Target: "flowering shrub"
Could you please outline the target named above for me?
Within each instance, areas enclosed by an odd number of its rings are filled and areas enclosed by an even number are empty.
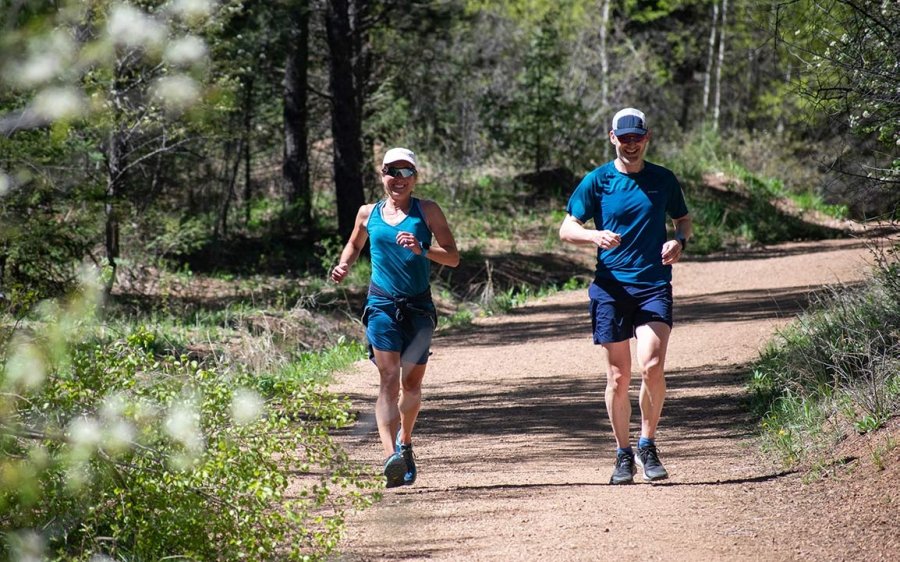
[[[367,505],[376,481],[348,459],[328,433],[351,422],[347,401],[326,392],[319,377],[286,368],[260,375],[235,366],[210,365],[163,353],[154,332],[142,326],[122,335],[89,323],[83,298],[64,306],[45,306],[41,320],[21,328],[7,346],[7,358],[0,377],[0,526],[4,532],[0,558],[88,560],[98,556],[140,560],[173,556],[191,559],[315,559],[326,555],[338,542],[345,510]]]

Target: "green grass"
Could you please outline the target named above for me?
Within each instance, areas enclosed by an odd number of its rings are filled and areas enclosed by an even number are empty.
[[[765,446],[791,465],[827,454],[830,447],[849,432],[864,434],[878,430],[891,418],[900,414],[900,269],[894,247],[890,252],[877,254],[878,264],[874,278],[863,287],[834,291],[816,299],[813,307],[778,334],[761,355],[755,366],[750,384]]]

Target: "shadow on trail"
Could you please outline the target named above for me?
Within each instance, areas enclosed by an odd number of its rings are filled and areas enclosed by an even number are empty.
[[[606,487],[611,485],[604,482],[560,482],[558,483],[536,483],[453,486],[445,488],[414,488],[403,491],[407,494],[425,495],[430,493],[452,491],[458,492],[475,491],[492,491],[585,487]],[[696,481],[688,482],[666,481],[644,484],[654,487],[712,486],[739,485],[772,481],[784,477],[796,474],[797,470],[785,470],[777,472],[758,476],[726,479],[719,479],[712,481]]]
[[[465,443],[467,439],[477,436],[490,437],[490,450],[475,452],[470,456],[430,457],[429,462],[452,463],[460,469],[469,465],[483,466],[486,458],[497,467],[529,463],[585,461],[605,464],[615,447],[604,404],[605,379],[597,365],[597,377],[586,379],[583,375],[537,376],[513,381],[501,379],[481,382],[477,390],[462,393],[425,391],[426,404],[417,421],[417,432],[421,439]],[[667,376],[669,394],[666,400],[661,432],[668,432],[665,456],[669,459],[689,459],[697,454],[697,445],[706,440],[727,438],[748,439],[754,436],[755,423],[747,407],[744,385],[748,375],[747,369],[731,367],[669,372]],[[637,435],[639,419],[637,396],[640,376],[632,379],[632,436]],[[350,395],[352,401],[369,411],[375,396]],[[372,426],[367,435],[355,434],[360,439],[378,439]],[[703,387],[716,388],[715,394],[696,394]]]
[[[581,338],[586,339],[591,338],[587,291],[585,289],[583,302],[569,305],[551,304],[538,304],[512,310],[505,315],[503,322],[459,330],[449,330],[438,335],[440,339],[452,338],[455,344],[463,346],[498,346],[543,341],[563,341]],[[725,323],[793,317],[805,311],[816,298],[831,289],[805,286],[794,286],[785,288],[730,291],[701,295],[676,297],[674,314],[676,332],[679,325],[697,322],[714,323]],[[536,323],[534,316],[547,314],[563,320],[542,320]]]
[[[665,481],[649,484],[654,487],[672,487],[695,486],[728,485],[758,483],[768,482],[792,475],[797,474],[798,470],[783,470],[778,472],[751,477],[726,479],[718,479],[714,481],[681,482],[675,481]]]
[[[473,433],[491,436],[499,446],[491,455],[493,463],[515,463],[547,459],[548,455],[590,459],[607,456],[607,452],[613,449],[612,431],[605,413],[604,396],[605,379],[597,365],[598,376],[587,380],[579,376],[535,377],[524,379],[511,386],[504,381],[483,382],[481,392],[441,394],[421,414],[421,428],[437,439],[457,439]],[[754,425],[745,403],[744,385],[748,371],[707,369],[699,372],[672,371],[666,375],[670,391],[665,404],[663,428],[673,428],[695,440],[709,436],[746,438],[752,435]],[[632,377],[633,424],[639,423],[637,393],[640,377]],[[719,388],[715,395],[697,395],[681,390],[703,386]],[[667,449],[667,456],[690,454],[689,450],[677,451]],[[638,429],[633,425],[633,435]]]
[[[747,261],[805,255],[842,250],[869,248],[877,244],[873,239],[897,234],[897,229],[892,227],[886,227],[850,236],[857,239],[852,242],[846,242],[839,245],[823,244],[812,242],[793,245],[777,244],[746,250],[737,250],[726,252],[718,252],[706,255],[687,254],[682,261],[687,262],[700,262],[707,263],[720,262]]]
[[[746,321],[793,317],[807,310],[813,301],[832,290],[826,287],[813,289],[808,286],[793,286],[793,287],[722,292],[709,295],[689,296],[676,297],[674,311],[676,326],[681,323],[702,322],[727,322]],[[849,289],[859,284],[844,284],[844,290]]]

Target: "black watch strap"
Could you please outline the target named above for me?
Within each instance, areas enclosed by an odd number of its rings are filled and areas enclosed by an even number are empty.
[[[686,250],[687,244],[687,238],[680,236],[676,236],[676,240],[680,243],[682,247],[682,251]]]

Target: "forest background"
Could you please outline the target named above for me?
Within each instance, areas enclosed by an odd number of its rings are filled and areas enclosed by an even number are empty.
[[[378,158],[390,145],[413,148],[421,160],[420,192],[443,205],[463,250],[463,268],[438,271],[439,301],[451,327],[514,304],[533,293],[585,282],[555,248],[566,197],[582,175],[614,156],[606,134],[612,114],[625,105],[644,109],[654,133],[649,159],[671,167],[682,179],[696,226],[691,252],[705,255],[784,240],[847,235],[841,221],[895,220],[900,200],[900,9],[891,1],[749,2],[742,0],[386,1],[326,0],[2,1],[0,17],[0,284],[4,321],[0,503],[5,551],[90,559],[93,555],[138,558],[180,554],[202,558],[326,555],[337,544],[344,511],[379,499],[371,475],[345,458],[328,433],[351,422],[345,402],[324,390],[329,372],[361,356],[353,321],[369,272],[361,262],[345,291],[323,281],[363,204],[381,197]],[[308,495],[288,501],[282,495],[287,469],[310,476]],[[891,398],[859,415],[874,430],[896,411]],[[875,352],[896,357],[896,332]],[[880,271],[891,281],[898,270],[888,254]]]

